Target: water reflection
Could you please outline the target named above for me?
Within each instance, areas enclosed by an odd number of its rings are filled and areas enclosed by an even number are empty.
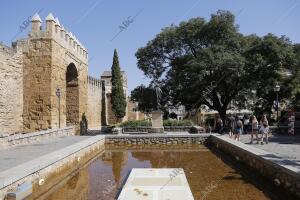
[[[90,186],[89,181],[89,177],[88,168],[84,168],[71,176],[64,179],[58,184],[54,186],[49,183],[45,185],[40,188],[36,188],[40,191],[35,191],[35,188],[33,195],[28,199],[33,199],[44,200],[42,199],[51,200],[72,200],[76,199],[80,200],[84,200],[88,199],[89,187]],[[42,192],[45,191],[47,192]]]
[[[112,152],[112,171],[115,179],[115,183],[116,182],[118,186],[120,185],[121,175],[122,166],[126,164],[125,161],[125,153],[121,152]],[[126,152],[126,156],[127,158],[127,154]]]
[[[198,145],[190,145],[186,148],[176,146],[164,147],[159,149],[149,146],[138,148],[131,148],[125,145],[122,149],[119,145],[117,149],[109,148],[99,158],[77,173],[71,178],[63,184],[48,192],[47,198],[42,198],[49,200],[77,199],[92,200],[110,200],[115,199],[117,194],[121,187],[125,177],[132,168],[146,168],[150,167],[157,168],[183,168],[187,177],[190,186],[195,199],[203,199],[207,200],[214,199],[255,199],[260,200],[269,199],[265,194],[252,184],[252,182],[227,165],[218,157],[206,148]]]

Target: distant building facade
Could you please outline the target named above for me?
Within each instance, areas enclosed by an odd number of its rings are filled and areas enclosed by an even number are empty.
[[[169,114],[169,118],[173,118],[176,117],[177,120],[183,120],[185,117],[187,113],[186,112],[185,106],[184,105],[181,105],[177,106],[169,106],[168,110]],[[173,115],[174,117],[172,117]]]
[[[100,78],[103,85],[103,90],[102,95],[103,93],[103,98],[102,100],[104,105],[103,108],[105,109],[105,113],[101,115],[105,118],[103,119],[102,120],[102,125],[109,125],[117,123],[117,119],[112,109],[111,99],[112,91],[112,85],[111,80],[112,76],[111,71],[104,71],[101,76]],[[137,105],[128,98],[128,90],[127,77],[126,73],[123,71],[121,72],[122,76],[122,79],[124,95],[125,95],[127,104],[126,110],[126,114],[123,119],[123,121],[145,119],[145,117],[143,113],[139,112],[138,111]]]

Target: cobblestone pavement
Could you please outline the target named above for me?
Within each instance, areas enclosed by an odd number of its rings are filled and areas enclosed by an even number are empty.
[[[0,171],[3,171],[16,166],[23,163],[30,161],[36,158],[52,152],[63,148],[70,145],[88,138],[90,136],[66,136],[62,137],[54,138],[47,140],[29,144],[23,145],[19,145],[17,146],[4,149],[0,149]]]
[[[248,135],[242,135],[241,138],[241,142],[253,146],[257,148],[262,149],[268,152],[292,161],[296,162],[300,165],[300,136],[296,136],[286,135],[285,136],[279,135],[270,135],[268,144],[261,145],[256,143],[255,135],[253,144],[250,144],[251,138],[250,134],[246,134]]]

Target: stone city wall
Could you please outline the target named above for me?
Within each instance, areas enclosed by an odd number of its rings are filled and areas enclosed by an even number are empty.
[[[0,134],[5,133],[31,132],[35,131],[51,129],[73,125],[77,125],[76,132],[83,113],[86,113],[88,118],[90,127],[100,128],[101,122],[101,93],[100,80],[92,78],[88,80],[88,54],[86,49],[71,32],[67,31],[59,21],[50,13],[46,18],[45,23],[43,28],[42,21],[38,15],[34,15],[31,21],[31,29],[27,38],[13,43],[13,48],[0,44],[0,76],[1,80],[0,87],[0,126],[2,129]],[[109,113],[105,112],[111,122],[115,121],[111,108],[110,99],[108,100]],[[60,102],[55,92],[58,88],[61,91]],[[67,76],[71,69],[72,81],[68,81]]]
[[[7,134],[22,132],[23,130],[23,120],[22,116],[23,112],[23,67],[22,52],[16,47],[11,48],[4,45],[0,43],[0,97],[0,126],[1,128],[0,135],[4,133],[9,133]]]
[[[24,105],[23,109],[24,127],[24,132],[31,132],[37,130],[45,130],[51,128],[51,97],[50,99],[51,91],[51,78],[52,70],[51,63],[52,65],[51,54],[51,39],[43,40],[33,39],[28,41],[28,46],[24,48],[24,74],[23,78],[24,82]]]
[[[106,116],[108,125],[116,124],[117,123],[117,119],[114,113],[112,108],[111,97],[112,93],[107,93],[106,96]]]
[[[127,115],[128,115],[127,119],[130,120],[139,120],[139,116],[137,111],[136,110],[136,106],[134,102],[130,101],[128,101],[127,106]]]
[[[94,77],[89,76],[88,79],[88,103],[87,107],[88,107],[87,111],[88,127],[90,129],[98,128],[99,130],[101,123],[101,109],[102,91],[102,87],[100,79],[92,78]]]
[[[24,131],[29,132],[54,128],[58,128],[59,124],[63,127],[71,125],[78,125],[83,113],[87,111],[87,70],[88,62],[87,51],[83,45],[79,42],[73,34],[65,30],[63,26],[59,23],[58,18],[54,19],[53,15],[49,14],[46,19],[46,28],[42,29],[42,22],[38,15],[35,15],[32,20],[32,26],[27,43],[24,47]],[[67,72],[71,72],[72,77],[76,83],[71,85],[67,84]],[[57,88],[61,90],[60,105],[60,111],[58,106],[59,102],[56,93]],[[60,113],[60,124],[59,121],[59,111]]]

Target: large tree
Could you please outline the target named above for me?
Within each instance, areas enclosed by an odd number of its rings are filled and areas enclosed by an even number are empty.
[[[118,120],[118,122],[125,116],[126,112],[126,99],[123,88],[123,80],[119,64],[118,54],[116,49],[114,50],[113,63],[111,68],[112,76],[111,80],[112,84],[112,96],[111,98],[112,108],[115,115]]]
[[[300,111],[300,44],[296,44],[294,45],[294,49],[296,56],[297,60],[297,64],[295,68],[293,69],[292,70],[293,80],[292,85],[294,86],[292,98],[292,102],[291,107],[293,107],[296,109],[294,110]]]
[[[226,112],[231,104],[235,104],[242,107],[250,94],[250,90],[258,90],[256,93],[260,100],[264,98],[262,91],[266,92],[266,86],[275,85],[275,82],[283,81],[280,72],[285,65],[294,65],[294,56],[290,42],[283,37],[278,38],[270,34],[262,38],[254,35],[246,36],[238,32],[238,26],[235,24],[234,15],[227,11],[220,11],[212,15],[209,22],[202,18],[195,18],[191,19],[187,22],[183,22],[176,26],[173,25],[162,30],[154,39],[147,43],[145,47],[138,49],[136,56],[138,60],[138,66],[144,73],[147,77],[151,78],[153,82],[158,82],[162,84],[165,90],[169,92],[170,101],[174,103],[182,103],[189,109],[197,108],[204,104],[211,109],[218,111],[222,119],[225,119]]]
[[[157,109],[157,99],[155,90],[155,86],[152,84],[151,84],[148,86],[142,85],[138,86],[133,90],[131,92],[131,100],[132,100],[139,103],[138,107],[139,111],[141,111],[145,113],[149,113],[152,111]],[[169,103],[168,101],[169,99],[167,95],[166,94],[166,90],[165,92],[163,87],[162,90],[161,102],[162,107],[160,108],[166,115],[167,113]]]
[[[154,89],[151,86],[147,87],[143,85],[139,85],[141,86],[137,86],[134,90],[131,91],[131,95],[130,97],[132,101],[140,103],[138,105],[139,112],[140,111],[144,113],[150,113],[153,109],[154,111],[156,102]]]

